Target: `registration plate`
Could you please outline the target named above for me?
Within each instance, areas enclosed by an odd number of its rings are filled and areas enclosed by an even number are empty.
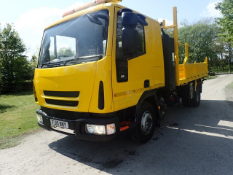
[[[54,127],[58,127],[62,128],[69,129],[69,127],[68,122],[61,121],[57,120],[50,119],[51,126]]]

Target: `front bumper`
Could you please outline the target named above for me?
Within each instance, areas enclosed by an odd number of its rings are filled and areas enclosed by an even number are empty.
[[[116,139],[119,135],[120,131],[119,123],[119,119],[116,117],[87,117],[76,119],[70,120],[58,118],[51,116],[50,116],[40,109],[36,111],[36,113],[41,115],[43,120],[43,124],[42,124],[38,122],[38,125],[43,128],[47,130],[54,131],[68,135],[74,135],[79,139],[93,141],[97,141],[104,142]],[[112,124],[110,123],[114,123],[116,127],[116,131],[115,134],[109,135],[99,135],[91,134],[87,133],[85,129],[85,125],[88,124],[103,125]],[[52,127],[51,126],[50,119],[58,120],[61,121],[68,122],[69,127],[69,131],[70,130],[74,132],[72,134],[64,131],[55,129]]]

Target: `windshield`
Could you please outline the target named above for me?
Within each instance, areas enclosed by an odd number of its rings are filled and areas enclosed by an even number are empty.
[[[43,41],[40,52],[39,63],[39,68],[46,68],[58,66],[63,66],[83,63],[95,61],[102,58],[105,54],[106,50],[108,29],[109,17],[108,10],[102,10],[97,12],[84,15],[80,17],[58,25],[48,29],[44,33]]]

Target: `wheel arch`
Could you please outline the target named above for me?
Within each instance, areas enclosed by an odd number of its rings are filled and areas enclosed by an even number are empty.
[[[150,103],[154,108],[155,113],[156,117],[155,119],[156,123],[155,124],[156,126],[160,126],[159,122],[160,114],[158,107],[159,107],[157,97],[157,93],[156,89],[153,90],[145,91],[140,98],[136,106],[135,121],[135,123],[139,122],[137,120],[137,116],[140,108],[145,101]]]

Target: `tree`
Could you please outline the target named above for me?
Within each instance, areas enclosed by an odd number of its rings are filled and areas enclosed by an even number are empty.
[[[58,52],[58,56],[61,55],[70,57],[75,55],[75,52],[70,49],[72,48],[63,47],[61,48],[60,48]]]
[[[216,8],[218,10],[222,13],[223,17],[221,18],[217,18],[217,23],[221,26],[222,26],[223,31],[225,31],[225,33],[228,39],[229,40],[233,41],[233,14],[232,16],[233,12],[233,0],[223,0],[223,2],[219,3],[217,3]]]
[[[0,59],[0,94],[1,94],[2,80],[2,64]]]
[[[217,18],[217,24],[221,26],[221,33],[220,35],[223,41],[224,40],[227,44],[228,55],[227,57],[228,59],[229,71],[231,74],[231,67],[232,51],[233,33],[233,0],[223,0],[223,2],[219,3],[217,3],[216,8],[218,10],[222,13],[223,17],[221,18]]]
[[[5,28],[1,29],[0,30],[0,59],[1,65],[2,79],[2,91],[5,92],[9,92],[17,90],[22,90],[22,85],[25,81],[26,80],[31,79],[32,73],[31,68],[24,54],[26,50],[26,48],[22,40],[19,36],[19,35],[10,24],[7,24]]]
[[[213,23],[211,19],[203,19],[195,23],[190,25],[186,23],[183,27],[179,28],[179,43],[188,43],[189,45],[189,62],[193,62],[195,61],[199,62],[203,62],[206,57],[211,58],[209,59],[213,60],[217,58],[217,52],[215,49],[216,41],[218,38],[218,33],[219,31],[217,25]],[[180,60],[182,64],[184,57],[185,59],[185,48],[181,46],[179,48],[180,56]]]
[[[38,59],[36,55],[33,55],[31,61],[30,59],[30,64],[34,71],[34,69],[35,69],[37,65]]]
[[[228,53],[228,57],[227,55],[226,57],[228,61],[229,73],[231,73],[231,61],[233,57],[232,58],[233,54],[232,56],[233,53],[232,48],[232,42],[228,41],[227,44],[226,48]]]

